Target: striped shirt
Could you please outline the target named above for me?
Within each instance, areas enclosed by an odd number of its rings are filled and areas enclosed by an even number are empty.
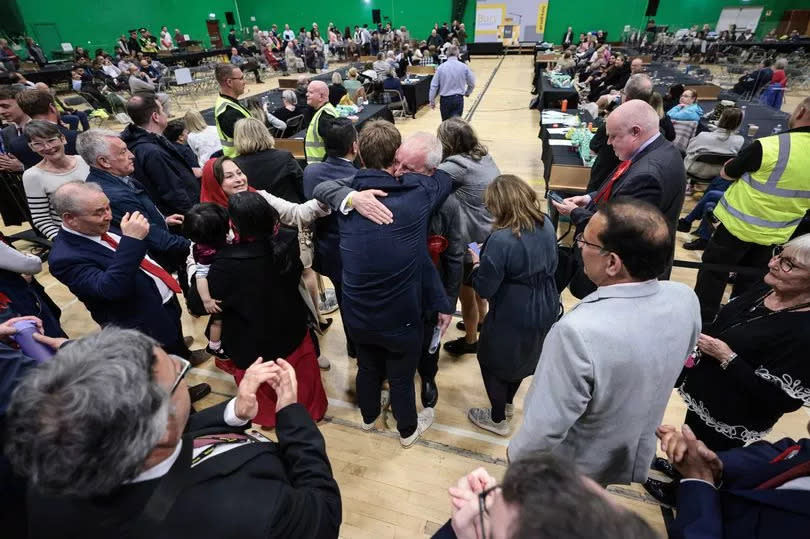
[[[51,205],[51,198],[54,192],[63,184],[72,181],[85,181],[90,171],[89,167],[80,156],[70,156],[76,159],[75,167],[67,172],[59,173],[43,170],[40,165],[29,168],[23,174],[23,183],[34,227],[51,240],[60,232],[61,218],[54,210]]]

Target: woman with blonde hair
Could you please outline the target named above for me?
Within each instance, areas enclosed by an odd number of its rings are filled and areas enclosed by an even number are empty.
[[[189,146],[194,152],[198,159],[199,167],[204,166],[212,154],[222,150],[221,142],[216,127],[207,125],[202,115],[197,110],[191,109],[186,112],[184,119],[185,124],[188,131],[187,142]]]
[[[456,197],[460,208],[459,227],[462,239],[465,245],[473,242],[480,243],[484,241],[491,231],[492,218],[484,204],[484,192],[488,185],[499,175],[500,171],[485,146],[481,144],[469,123],[456,116],[441,123],[436,134],[442,145],[443,161],[438,168],[451,175],[460,186],[451,196]],[[459,294],[462,310],[463,322],[457,323],[457,328],[464,330],[466,335],[458,339],[445,343],[444,348],[452,354],[458,355],[477,352],[477,333],[486,314],[487,305],[485,300],[477,297],[470,281],[471,260],[465,256],[464,269],[464,278]]]
[[[358,79],[359,72],[355,67],[351,67],[347,73],[348,78],[343,81],[343,86],[346,90],[350,99],[355,102],[362,91],[362,97],[366,96],[361,82]]]
[[[557,265],[556,235],[553,226],[542,211],[541,201],[534,189],[515,175],[500,175],[485,189],[484,201],[493,218],[492,232],[481,248],[479,255],[471,250],[473,260],[472,283],[477,295],[490,301],[490,310],[483,322],[478,349],[478,358],[484,384],[491,404],[491,408],[470,408],[467,415],[470,421],[481,428],[506,437],[510,431],[510,420],[514,413],[513,399],[523,379],[534,373],[546,334],[556,320],[559,309],[559,298],[554,277]]]

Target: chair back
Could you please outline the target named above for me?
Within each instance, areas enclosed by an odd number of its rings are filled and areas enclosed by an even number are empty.
[[[696,155],[686,172],[688,177],[699,180],[710,181],[719,175],[725,163],[730,159],[736,157],[736,154],[724,154],[708,152]]]
[[[302,129],[304,118],[303,114],[299,114],[288,119],[286,129],[282,133],[280,138],[287,138],[292,136],[296,133]]]
[[[697,121],[673,120],[672,121],[676,134],[673,144],[680,150],[682,154],[685,154],[689,143],[694,136],[698,125]]]

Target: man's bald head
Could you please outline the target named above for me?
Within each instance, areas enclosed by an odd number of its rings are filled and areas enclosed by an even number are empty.
[[[324,81],[311,81],[307,87],[307,104],[311,106],[317,110],[323,106],[328,101],[329,93],[328,87]]]
[[[612,145],[617,156],[622,160],[628,159],[639,149],[642,144],[659,132],[659,118],[657,113],[647,102],[639,100],[632,100],[624,103],[614,110],[608,117],[606,125],[608,137],[608,143]]]
[[[442,156],[442,147],[440,142],[436,136],[426,132],[417,132],[408,137],[399,148],[396,155],[396,162],[395,175],[398,176],[410,172],[427,175],[432,175],[441,162]]]
[[[630,68],[632,74],[642,73],[644,69],[643,62],[641,58],[636,58],[631,61]]]
[[[806,127],[810,126],[810,97],[806,97],[801,103],[797,105],[789,120],[789,128],[792,129],[800,127]]]

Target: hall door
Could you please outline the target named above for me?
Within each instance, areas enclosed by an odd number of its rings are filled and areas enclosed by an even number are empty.
[[[224,44],[221,35],[219,26],[219,22],[217,19],[211,20],[210,19],[206,21],[208,34],[211,45],[213,49],[224,49]]]

